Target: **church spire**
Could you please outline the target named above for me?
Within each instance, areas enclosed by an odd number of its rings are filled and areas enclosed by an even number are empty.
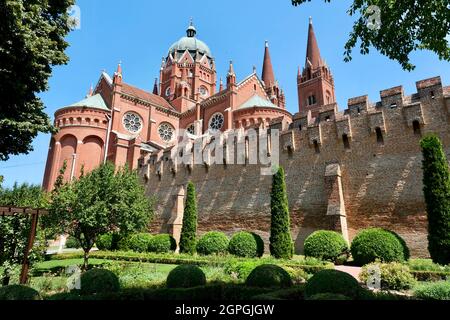
[[[158,95],[159,95],[158,84],[158,80],[156,77],[155,79],[153,91],[153,94]]]
[[[309,21],[309,25],[308,38],[307,47],[306,60],[305,67],[309,67],[308,66],[310,63],[313,69],[314,69],[322,65],[322,61],[318,44],[314,31],[313,25],[312,23],[312,19],[310,16]]]
[[[263,66],[262,75],[262,79],[267,89],[275,84],[275,78],[272,65],[269,49],[269,45],[267,40],[265,43],[265,50]]]

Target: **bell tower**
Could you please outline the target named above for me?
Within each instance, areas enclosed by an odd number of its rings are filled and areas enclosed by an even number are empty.
[[[336,102],[335,94],[334,81],[331,71],[324,61],[321,57],[319,48],[312,23],[312,18],[309,19],[309,26],[307,48],[305,66],[302,71],[298,70],[297,81],[299,105],[299,112],[311,110],[313,117],[317,115],[322,106]]]

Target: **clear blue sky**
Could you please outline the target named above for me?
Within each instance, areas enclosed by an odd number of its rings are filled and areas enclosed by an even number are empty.
[[[296,74],[298,65],[304,65],[307,36],[308,16],[312,17],[322,56],[326,60],[334,75],[338,102],[341,110],[345,109],[348,98],[368,94],[372,101],[379,101],[379,90],[402,84],[407,94],[415,93],[415,81],[440,75],[445,85],[450,84],[450,70],[448,62],[439,61],[436,55],[426,51],[412,54],[412,62],[418,67],[412,72],[403,71],[398,64],[372,50],[370,54],[362,57],[356,49],[353,62],[343,63],[343,49],[354,19],[346,14],[351,1],[341,0],[326,4],[321,0],[315,0],[299,7],[293,7],[290,0],[230,0],[226,1],[188,0],[159,1],[137,0],[128,1],[110,0],[78,0],[78,5],[81,9],[81,30],[75,30],[66,38],[71,45],[67,52],[70,58],[68,65],[55,68],[50,83],[50,91],[40,94],[51,117],[58,108],[81,100],[86,94],[91,84],[95,85],[103,68],[112,75],[119,61],[123,62],[124,81],[148,90],[152,89],[154,78],[158,76],[162,56],[166,55],[169,46],[184,35],[191,16],[198,31],[197,37],[209,45],[216,60],[218,76],[225,77],[229,61],[233,60],[238,80],[250,74],[254,64],[261,71],[265,39],[269,40],[272,59],[277,79],[285,91],[288,110],[294,114],[297,110]],[[8,162],[0,162],[0,174],[5,175],[5,186],[11,186],[15,181],[40,184],[42,180],[50,136],[40,134],[34,142],[34,151],[28,155],[13,157]]]

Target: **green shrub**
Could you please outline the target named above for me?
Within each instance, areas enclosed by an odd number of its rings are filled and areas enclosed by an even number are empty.
[[[229,243],[228,249],[229,253],[239,257],[244,257],[248,258],[261,257],[264,253],[264,243],[261,237],[255,233],[251,233],[242,231],[243,232],[236,233],[231,239]]]
[[[194,254],[196,249],[197,218],[197,208],[195,187],[193,183],[189,181],[187,188],[186,200],[184,209],[183,222],[180,239],[180,252],[185,253]]]
[[[275,287],[284,288],[289,287],[293,285],[291,278],[288,272],[282,268],[278,266],[270,264],[265,264],[257,267],[251,272],[246,281],[246,285],[250,287],[263,287],[261,288],[270,287]]]
[[[434,262],[445,265],[450,263],[450,175],[448,161],[440,139],[435,135],[428,135],[422,139],[421,144],[423,156],[422,166],[423,172],[423,190],[427,209],[428,231],[428,250]]]
[[[273,177],[271,195],[271,218],[270,241],[270,252],[273,257],[280,259],[290,259],[293,257],[294,247],[290,231],[290,220],[287,194],[286,189],[284,168],[280,167],[277,172]]]
[[[361,288],[357,280],[347,273],[336,270],[322,270],[315,274],[307,283],[305,289],[305,296],[308,298],[318,294],[326,293],[341,294],[355,300],[358,296]]]
[[[127,236],[123,236],[118,240],[117,245],[117,249],[121,251],[126,251],[130,250],[129,245],[129,241],[131,237],[130,235],[125,235]]]
[[[152,235],[148,233],[139,233],[131,236],[128,241],[128,245],[129,249],[135,252],[147,252],[149,249],[149,244],[152,238]]]
[[[175,251],[177,247],[176,240],[171,236],[167,234],[161,234],[151,237],[151,238],[148,243],[148,252],[161,253],[173,252]]]
[[[304,252],[305,256],[313,257],[324,260],[335,262],[337,261],[339,257],[340,257],[348,252],[348,245],[342,235],[338,233],[333,231],[329,231],[321,230],[313,233],[305,240],[304,245]]]
[[[113,235],[112,233],[108,233],[98,236],[98,237],[96,241],[96,247],[100,250],[106,250],[110,251],[112,250],[113,240]]]
[[[247,279],[250,273],[258,266],[264,264],[263,262],[250,260],[244,261],[229,260],[225,265],[224,269],[227,274],[231,275],[235,274],[238,278],[243,280]]]
[[[412,271],[426,271],[445,272],[449,272],[450,274],[450,265],[442,265],[434,263],[431,259],[411,259],[408,261],[408,265]]]
[[[362,230],[353,240],[351,246],[351,253],[356,264],[361,266],[378,260],[382,262],[402,262],[406,260],[408,254],[405,250],[403,245],[396,235],[390,231],[378,228]]]
[[[80,288],[82,294],[95,294],[112,292],[116,292],[120,290],[120,285],[118,277],[112,272],[108,270],[104,269],[92,269],[82,274],[80,279],[81,283],[81,290]]]
[[[441,282],[428,283],[422,284],[415,287],[414,292],[415,297],[426,300],[450,300],[450,281],[439,281]]]
[[[321,294],[316,294],[308,298],[307,300],[328,300],[326,301],[335,300],[351,300],[350,298],[345,296],[345,295],[333,293],[319,293]]]
[[[371,274],[371,270],[374,270],[374,268],[379,268],[381,275],[381,289],[386,290],[406,290],[412,288],[416,282],[408,266],[397,262],[391,263],[375,263],[369,264],[363,267],[359,277],[361,281],[367,283],[369,279]]]
[[[208,232],[200,238],[197,244],[197,252],[201,255],[224,254],[227,252],[229,241],[228,237],[224,233],[218,232]]]
[[[35,289],[22,285],[10,285],[8,286],[0,287],[0,300],[23,300],[21,301],[30,300],[42,300],[41,296],[40,295]]]
[[[166,284],[168,288],[188,288],[200,286],[204,286],[206,283],[206,277],[203,271],[199,267],[192,265],[180,265],[171,271],[167,277]]]
[[[71,249],[77,249],[81,248],[79,241],[74,237],[73,236],[69,236],[66,240],[65,247]]]
[[[257,301],[266,300],[271,300],[269,301],[278,300],[289,300],[293,301],[298,300],[302,300],[304,299],[303,294],[304,296],[304,286],[295,286],[297,287],[287,288],[281,289],[276,291],[272,291],[268,293],[257,295],[252,297],[251,300],[259,300]]]

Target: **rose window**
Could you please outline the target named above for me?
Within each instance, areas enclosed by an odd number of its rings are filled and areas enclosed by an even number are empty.
[[[130,112],[125,114],[123,120],[123,124],[126,130],[127,130],[131,133],[137,133],[141,130],[143,126],[142,121],[139,115]]]
[[[161,139],[166,142],[170,142],[173,139],[174,135],[174,129],[171,125],[167,123],[164,123],[159,126],[158,132]]]
[[[215,113],[211,118],[209,124],[209,128],[213,130],[221,130],[224,124],[224,116],[220,113]]]

